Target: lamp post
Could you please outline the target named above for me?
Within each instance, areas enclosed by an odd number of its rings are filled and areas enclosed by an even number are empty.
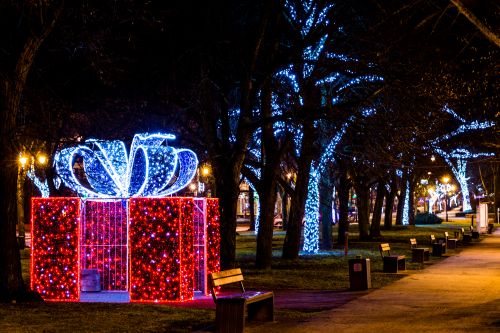
[[[36,155],[36,159],[33,155],[24,152],[19,154],[18,165],[18,171],[16,195],[17,199],[17,220],[18,242],[20,248],[24,249],[26,245],[25,240],[25,215],[24,213],[25,199],[24,182],[29,172],[34,173],[35,164],[44,169],[48,161],[48,158],[46,154],[42,152],[38,152]]]
[[[448,188],[448,183],[450,179],[450,178],[446,176],[444,177],[443,178],[443,182],[445,185],[445,221],[448,222],[448,212],[447,208]]]

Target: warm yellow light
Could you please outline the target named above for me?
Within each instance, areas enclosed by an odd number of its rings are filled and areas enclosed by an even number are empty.
[[[432,163],[433,162],[435,161],[435,157],[433,154],[430,159],[431,159]]]
[[[27,163],[28,161],[28,157],[27,157],[23,155],[22,154],[19,158],[19,162],[23,168]]]
[[[192,183],[189,185],[190,190],[192,191],[196,190],[196,184]]]
[[[286,174],[287,179],[291,179],[292,175],[291,173],[287,173],[287,176]]]
[[[44,165],[47,163],[47,159],[48,160],[46,155],[42,153],[41,153],[37,155],[37,159],[39,164]]]
[[[431,195],[434,191],[434,188],[430,187],[429,186],[428,191]]]
[[[449,182],[450,178],[448,176],[444,176],[443,179],[442,178],[444,184],[447,184]]]
[[[203,176],[208,176],[210,174],[210,170],[209,167],[205,166],[202,168],[202,172]]]
[[[450,189],[452,192],[455,191],[456,188],[455,185],[451,185],[450,188]]]

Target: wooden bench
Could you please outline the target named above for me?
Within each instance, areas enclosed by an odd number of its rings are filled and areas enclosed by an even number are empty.
[[[391,255],[390,251],[390,247],[389,243],[383,243],[379,245],[379,249],[383,262],[383,271],[391,273],[398,273],[398,270],[406,270],[406,260],[404,255]]]
[[[410,247],[412,251],[412,262],[418,262],[422,263],[429,260],[429,252],[430,254],[429,248],[427,248],[417,247],[417,242],[416,238],[410,238]]]
[[[457,244],[458,240],[457,238],[449,238],[449,234],[448,232],[444,232],[445,239],[446,241],[446,245],[447,249],[455,249],[457,248]]]
[[[434,234],[431,234],[430,237],[430,243],[432,247],[432,255],[435,256],[441,257],[445,252],[446,254],[446,243],[442,241],[438,241],[435,237]]]
[[[274,293],[261,291],[245,291],[241,269],[237,268],[224,271],[216,272],[209,274],[209,285],[214,302],[216,305],[216,332],[243,332],[245,325],[245,317],[248,317],[248,321],[274,321]],[[219,287],[239,283],[239,291],[221,292]]]
[[[464,243],[468,243],[472,241],[472,227],[469,227],[467,233],[464,228],[461,228],[462,242]]]

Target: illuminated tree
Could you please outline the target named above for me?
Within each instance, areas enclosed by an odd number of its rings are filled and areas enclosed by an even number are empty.
[[[453,116],[454,119],[459,121],[460,124],[458,128],[451,132],[439,137],[431,142],[432,149],[440,155],[450,167],[461,188],[463,204],[463,211],[470,211],[472,208],[470,200],[467,171],[467,160],[488,156],[495,156],[495,153],[480,152],[482,153],[473,153],[469,150],[464,148],[456,148],[448,152],[442,147],[447,141],[464,133],[483,130],[494,126],[496,124],[491,121],[485,121],[481,122],[477,121],[468,122],[447,106],[444,106],[443,111]]]

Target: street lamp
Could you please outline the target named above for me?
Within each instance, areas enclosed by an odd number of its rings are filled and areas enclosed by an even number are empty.
[[[24,169],[28,162],[28,157],[26,155],[22,154],[19,157],[19,162],[22,169]]]
[[[202,169],[202,175],[204,176],[208,176],[210,173],[210,168],[208,166],[204,166]]]
[[[41,166],[45,166],[46,165],[48,160],[47,156],[43,153],[38,153],[37,156],[37,161]]]
[[[448,202],[447,204],[448,192],[448,183],[450,179],[450,178],[446,176],[444,177],[443,178],[443,182],[445,185],[445,221],[448,222],[448,212],[447,208]]]

